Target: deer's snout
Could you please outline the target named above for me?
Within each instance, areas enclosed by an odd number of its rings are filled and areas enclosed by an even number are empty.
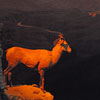
[[[71,53],[72,49],[71,50],[70,46],[67,47],[67,52],[70,53]]]

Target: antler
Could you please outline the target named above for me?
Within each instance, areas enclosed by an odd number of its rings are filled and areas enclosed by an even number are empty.
[[[46,31],[53,33],[58,33],[59,38],[65,38],[63,36],[64,34],[60,32],[50,30],[46,29]]]
[[[19,22],[16,24],[20,27],[32,27],[44,30],[45,31],[53,33],[58,33],[58,36],[61,38],[65,38],[63,36],[64,34],[60,32],[54,31],[48,29],[44,29],[40,27],[28,25],[25,25],[20,22]]]

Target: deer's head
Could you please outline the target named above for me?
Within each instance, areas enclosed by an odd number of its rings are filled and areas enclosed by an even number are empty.
[[[65,39],[64,39],[63,35],[57,35],[60,37],[54,41],[54,45],[59,44],[61,45],[63,51],[68,51],[66,52],[71,53],[72,50]]]

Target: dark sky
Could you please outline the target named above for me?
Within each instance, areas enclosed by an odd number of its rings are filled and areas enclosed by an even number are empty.
[[[91,10],[100,9],[100,0],[0,0],[0,8],[7,8],[21,10],[29,11],[32,10],[32,11],[37,10],[45,10],[60,9],[75,8],[79,8],[83,10]]]

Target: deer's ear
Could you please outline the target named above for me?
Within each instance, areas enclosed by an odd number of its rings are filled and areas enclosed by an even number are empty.
[[[63,39],[60,39],[59,42],[61,45],[65,42],[64,41]]]
[[[56,39],[53,43],[54,46],[58,43],[59,39],[60,38]]]
[[[63,35],[57,35],[61,38],[64,38]]]

